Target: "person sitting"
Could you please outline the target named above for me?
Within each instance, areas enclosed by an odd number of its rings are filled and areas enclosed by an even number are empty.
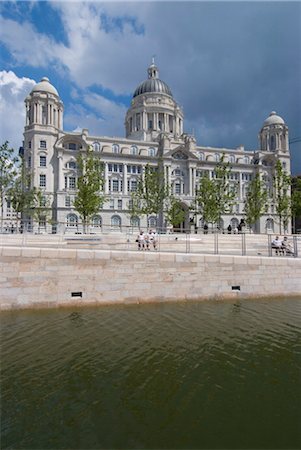
[[[276,238],[272,240],[271,245],[272,249],[275,249],[275,255],[284,254],[284,251],[282,247],[282,242],[279,238],[279,236],[276,236]]]
[[[285,236],[282,242],[282,248],[283,252],[287,255],[294,255],[294,252],[293,247],[291,242],[289,242],[287,237]]]

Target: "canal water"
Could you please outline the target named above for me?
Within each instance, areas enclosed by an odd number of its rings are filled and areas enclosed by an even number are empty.
[[[300,423],[301,394],[300,365],[301,299],[225,302],[180,303],[53,310],[5,312],[1,316],[1,449],[242,449],[301,449]]]

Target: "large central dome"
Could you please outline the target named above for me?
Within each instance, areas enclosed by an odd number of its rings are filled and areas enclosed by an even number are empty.
[[[158,70],[154,62],[154,60],[150,66],[149,65],[148,72],[148,79],[141,83],[136,89],[133,95],[133,99],[139,95],[147,93],[162,93],[168,95],[172,98],[172,94],[170,89],[167,84],[158,78]]]

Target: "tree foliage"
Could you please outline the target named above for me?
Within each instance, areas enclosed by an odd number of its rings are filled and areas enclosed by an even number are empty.
[[[285,232],[286,231],[291,213],[291,198],[289,194],[291,182],[291,178],[283,168],[280,160],[276,162],[274,173],[274,199],[276,212],[278,219],[280,230],[280,235],[282,232],[282,226]]]
[[[85,233],[92,217],[102,208],[105,198],[102,190],[104,182],[103,165],[98,157],[93,152],[92,148],[90,146],[85,153],[81,152],[77,158],[78,175],[77,182],[77,193],[74,202],[74,208],[78,211],[83,223],[84,231]]]
[[[17,169],[16,164],[18,160],[18,157],[14,155],[14,149],[9,147],[8,141],[0,146],[0,195],[1,217],[1,229],[3,228],[3,224],[4,206],[5,197],[9,189],[11,188],[17,174]]]
[[[244,209],[247,225],[251,226],[255,224],[265,211],[266,206],[268,197],[266,189],[264,189],[264,184],[260,178],[259,174],[256,174],[249,184],[248,189],[244,203]]]
[[[295,229],[296,221],[297,219],[301,220],[301,178],[299,177],[292,177],[291,188],[291,210]]]
[[[147,164],[143,174],[141,174],[137,181],[137,189],[131,193],[132,206],[131,211],[131,216],[137,216],[146,215],[147,217],[152,214],[158,216],[163,213],[165,203],[169,196],[169,189],[165,181],[164,174],[160,167],[153,167]]]
[[[170,196],[169,200],[169,204],[166,211],[165,212],[166,218],[171,225],[176,228],[180,226],[180,225],[185,219],[186,215],[181,202],[180,200],[173,196]]]
[[[197,189],[196,204],[202,215],[203,220],[207,223],[218,223],[221,219],[222,214],[229,212],[235,202],[237,191],[237,185],[229,181],[231,169],[230,165],[224,161],[224,154],[221,159],[214,169],[213,178],[211,179],[207,176],[202,177]]]

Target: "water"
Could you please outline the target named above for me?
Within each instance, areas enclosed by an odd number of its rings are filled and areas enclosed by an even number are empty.
[[[37,311],[19,311],[3,313],[1,317],[2,368],[1,433],[1,449],[260,449],[301,449],[300,422],[301,389],[300,382],[300,343],[301,301],[291,300],[270,300],[165,304]]]

